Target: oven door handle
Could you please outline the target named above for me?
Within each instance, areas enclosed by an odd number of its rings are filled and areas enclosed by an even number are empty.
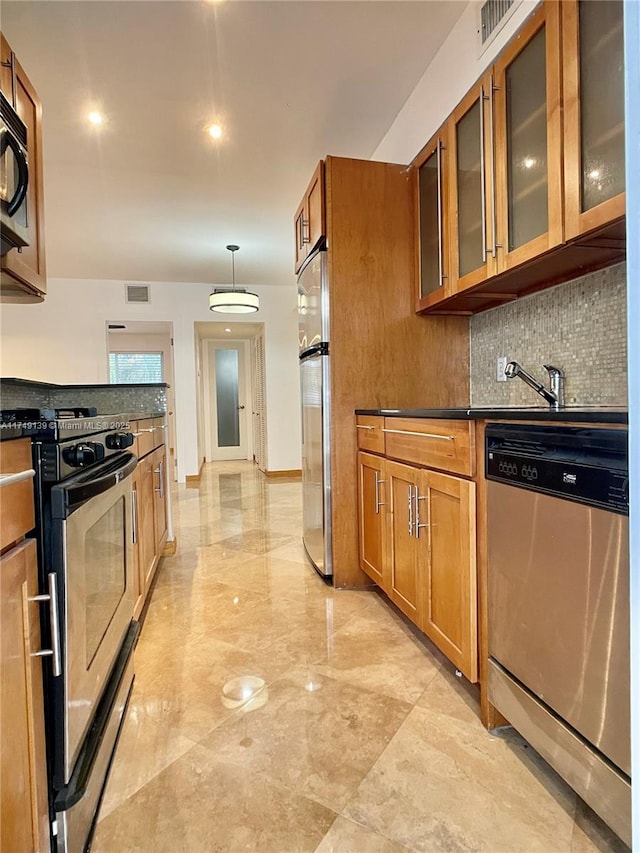
[[[54,518],[67,518],[74,509],[101,494],[118,485],[135,470],[138,460],[135,454],[129,452],[119,455],[115,461],[112,457],[106,462],[67,481],[60,484],[52,489],[52,514]]]

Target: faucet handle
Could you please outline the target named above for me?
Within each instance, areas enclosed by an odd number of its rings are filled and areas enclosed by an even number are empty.
[[[542,366],[548,371],[550,379],[555,376],[563,378],[564,376],[564,371],[560,368],[551,365],[545,364]]]

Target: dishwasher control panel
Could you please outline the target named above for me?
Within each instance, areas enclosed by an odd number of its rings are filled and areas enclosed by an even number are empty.
[[[627,431],[602,428],[502,424],[487,424],[486,432],[485,475],[487,479],[497,481],[625,514],[628,514],[628,476]]]

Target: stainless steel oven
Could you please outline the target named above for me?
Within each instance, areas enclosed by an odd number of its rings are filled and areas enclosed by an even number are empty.
[[[52,847],[59,853],[83,853],[90,841],[133,679],[133,650],[140,626],[134,621],[132,491],[132,475],[138,459],[130,449],[134,441],[127,424],[115,416],[100,417],[90,410],[41,411],[12,413],[32,435],[36,501],[36,527],[42,607],[41,620],[44,637],[50,639],[51,656],[45,659],[45,707]]]
[[[58,575],[64,610],[61,615],[64,683],[65,724],[63,761],[59,763],[57,781],[61,786],[69,783],[78,755],[132,619],[133,604],[131,501],[131,475],[138,461],[133,453],[123,453],[76,475],[53,487],[51,491],[51,513],[52,569]]]
[[[28,223],[27,194],[29,179],[28,148],[27,128],[4,95],[0,92],[0,215],[1,255],[15,247],[21,248],[28,245]]]

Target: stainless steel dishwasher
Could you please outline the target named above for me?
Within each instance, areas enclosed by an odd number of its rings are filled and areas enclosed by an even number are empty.
[[[489,663],[488,699],[628,845],[631,839],[628,487],[627,430],[543,425],[487,424],[485,474],[487,478]]]

